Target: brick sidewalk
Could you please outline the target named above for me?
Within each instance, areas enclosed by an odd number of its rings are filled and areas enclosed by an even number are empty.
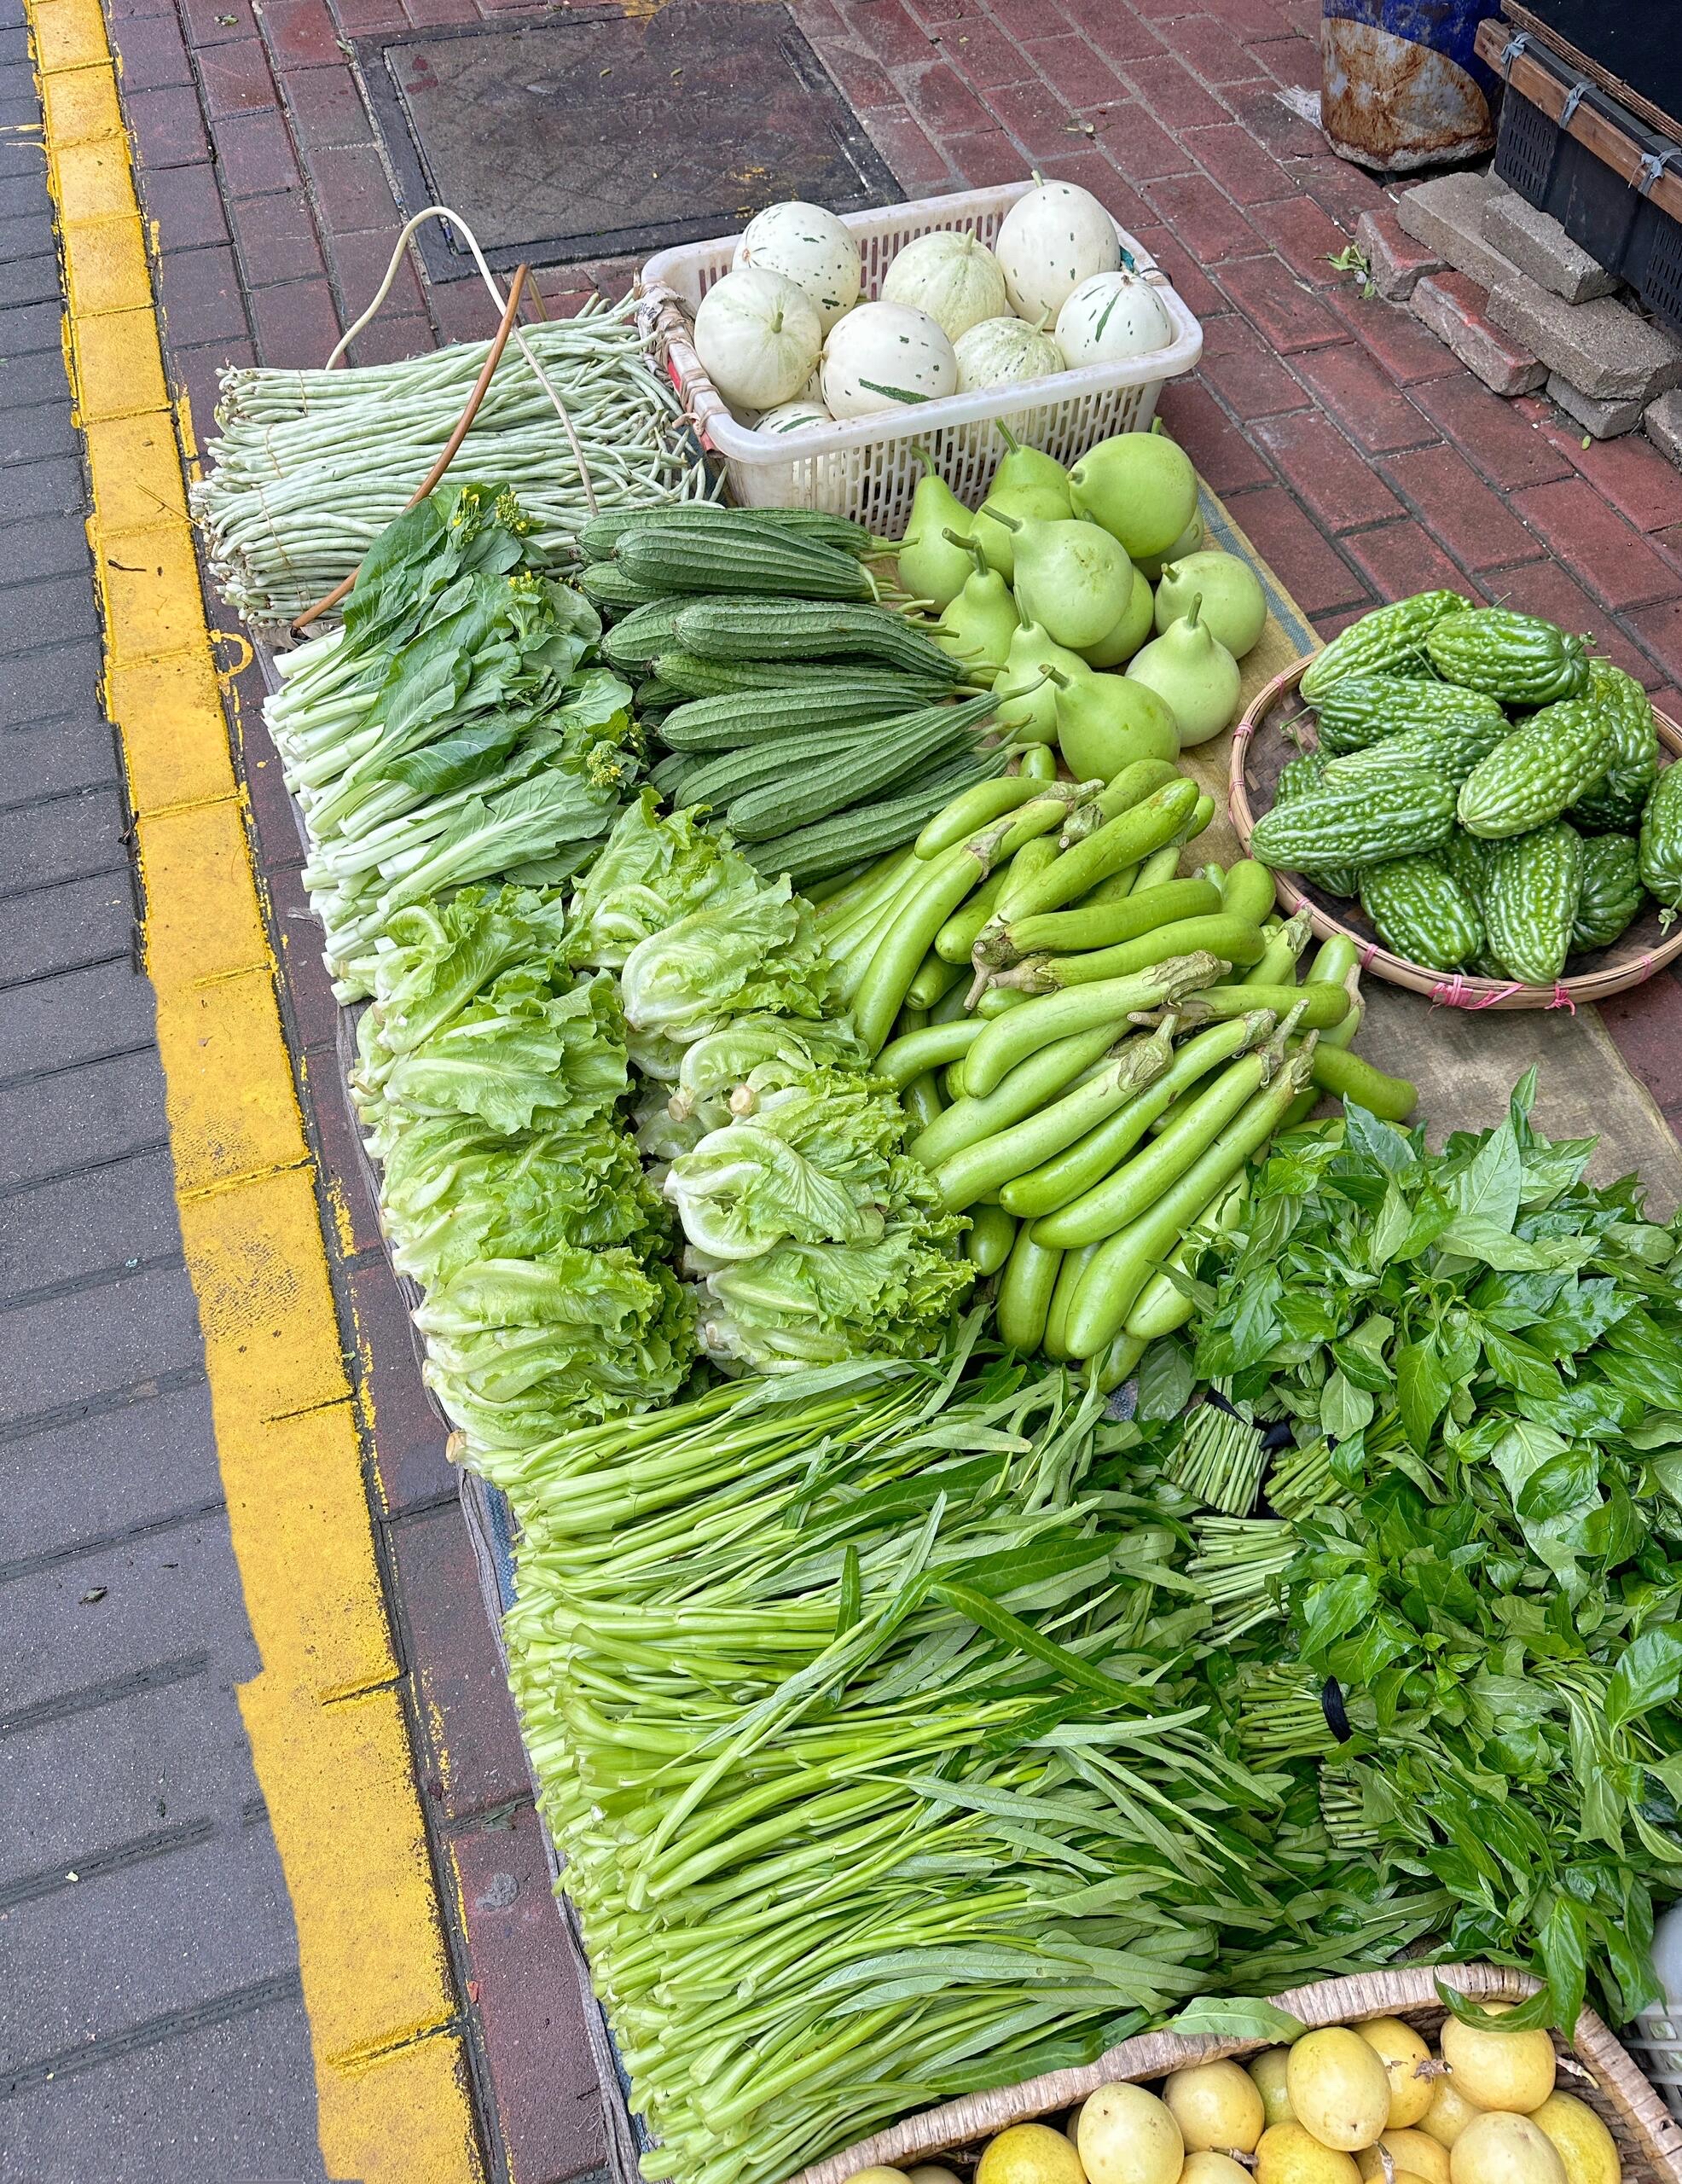
[[[1592,445],[1546,401],[1492,397],[1405,308],[1371,299],[1330,264],[1385,193],[1332,155],[1278,93],[1320,81],[1315,0],[792,0],[794,12],[909,196],[1018,177],[1031,166],[1089,185],[1162,262],[1206,328],[1203,369],[1165,395],[1163,416],[1325,635],[1380,599],[1442,583],[1536,609],[1586,632],[1674,711],[1682,676],[1682,476],[1639,438]],[[455,1936],[465,2015],[483,2074],[494,2156],[519,2184],[558,2184],[601,2161],[600,2126],[506,1693],[483,1618],[438,1421],[423,1399],[397,1292],[382,1260],[339,1090],[335,1017],[299,880],[300,846],[247,675],[236,728],[313,1136],[340,1198],[335,1282],[373,1423],[370,1483],[400,1642],[415,1687],[412,1717],[438,1863],[461,1915]],[[545,9],[456,0],[107,0],[144,204],[158,240],[156,282],[171,370],[201,439],[210,436],[216,374],[224,363],[318,364],[381,276],[403,217],[379,147],[351,42],[413,27],[544,18]],[[387,311],[352,351],[363,363],[489,331],[490,305],[476,279],[434,286],[411,253]],[[1668,974],[1605,1012],[1624,1051],[1672,1120],[1682,1116],[1682,988]],[[618,294],[630,269],[604,265],[545,274],[543,293],[562,304],[593,279]]]

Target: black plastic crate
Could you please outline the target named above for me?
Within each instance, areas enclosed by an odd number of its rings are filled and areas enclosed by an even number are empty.
[[[1559,221],[1568,235],[1610,273],[1629,283],[1652,314],[1682,331],[1682,224],[1652,201],[1643,187],[1626,181],[1554,120],[1508,85],[1503,103],[1494,170],[1516,192]],[[1664,169],[1682,174],[1682,148],[1646,127],[1604,92],[1543,49],[1528,44],[1527,56],[1544,67],[1567,89],[1569,111],[1588,102],[1629,137],[1643,163],[1647,189]]]

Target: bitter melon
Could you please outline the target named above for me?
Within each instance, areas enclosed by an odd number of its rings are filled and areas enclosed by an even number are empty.
[[[1510,704],[1537,706],[1579,695],[1587,686],[1587,659],[1583,641],[1541,619],[1498,607],[1468,611],[1436,624],[1426,635],[1425,651],[1443,679]]]
[[[1470,833],[1487,840],[1527,834],[1557,817],[1605,776],[1614,748],[1613,732],[1604,709],[1590,696],[1545,706],[1514,730],[1470,771],[1460,789],[1458,807],[1459,822]]]
[[[1400,765],[1440,772],[1458,786],[1509,735],[1509,725],[1504,714],[1495,719],[1459,727],[1435,726],[1408,730],[1331,759],[1323,779],[1330,786],[1376,777]]]
[[[1362,908],[1388,949],[1410,961],[1448,972],[1463,967],[1483,949],[1485,928],[1475,905],[1452,876],[1441,856],[1404,857],[1372,868],[1363,874],[1360,893]]]
[[[1501,730],[1506,718],[1498,701],[1483,694],[1393,672],[1380,675],[1351,675],[1338,680],[1320,700],[1317,710],[1320,747],[1335,753],[1347,752],[1420,728],[1473,728],[1481,723]]]
[[[1576,808],[1576,822],[1610,833],[1628,833],[1635,828],[1658,770],[1658,740],[1651,706],[1639,683],[1608,660],[1590,660],[1588,697],[1604,714],[1612,731],[1613,754],[1605,779],[1580,799]]]
[[[1322,694],[1346,676],[1401,672],[1422,664],[1429,633],[1446,619],[1457,617],[1468,605],[1463,595],[1447,590],[1425,592],[1373,610],[1342,632],[1309,663],[1299,686],[1305,702],[1318,704]]]
[[[1342,863],[1365,865],[1439,847],[1452,830],[1456,790],[1451,780],[1415,767],[1401,766],[1335,788],[1325,783],[1268,811],[1257,824],[1252,837],[1251,855],[1271,867],[1312,871]]]
[[[1497,842],[1489,854],[1482,899],[1483,915],[1492,952],[1512,978],[1524,984],[1548,986],[1557,982],[1568,955],[1582,887],[1585,851],[1581,837],[1563,819]]]
[[[1582,886],[1570,942],[1572,952],[1609,947],[1622,934],[1638,913],[1645,898],[1638,868],[1639,856],[1638,841],[1629,834],[1603,834],[1585,840]]]
[[[1286,803],[1312,792],[1323,781],[1330,761],[1322,750],[1305,751],[1284,766],[1275,785],[1275,803]],[[1352,863],[1334,863],[1314,868],[1311,875],[1320,890],[1342,898],[1352,898],[1358,893],[1360,880],[1359,868]]]
[[[1682,765],[1672,764],[1662,769],[1643,811],[1639,839],[1639,874],[1644,886],[1664,906],[1667,924],[1682,904]]]

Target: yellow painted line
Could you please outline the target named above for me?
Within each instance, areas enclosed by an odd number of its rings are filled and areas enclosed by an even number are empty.
[[[328,2175],[375,2184],[483,2184],[441,1921],[374,1551],[357,1412],[328,1275],[315,1176],[299,1110],[191,540],[131,167],[99,0],[26,0],[45,115],[44,137],[68,299],[65,349],[93,485],[90,537],[105,613],[105,704],[122,735],[145,899],[144,960],[154,987],[184,1252],[197,1298],[231,1535],[263,1670],[240,1691],[241,1707],[293,1905],[314,2053],[322,2152]]]

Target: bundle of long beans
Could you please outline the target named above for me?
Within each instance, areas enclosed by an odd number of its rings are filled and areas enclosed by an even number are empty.
[[[517,1601],[508,1630],[526,1739],[637,2106],[659,2140],[647,2170],[689,2184],[763,2184],[892,2117],[935,2100],[1082,2060],[1215,1978],[1278,1984],[1417,1931],[1417,1916],[1387,1905],[1320,1939],[1321,1897],[1304,1898],[1268,1849],[1283,1781],[1238,1765],[1209,1732],[1215,1709],[1188,1672],[1176,1524],[1122,1484],[1099,1395],[1067,1374],[990,1357],[960,1385],[963,1346],[949,1359],[738,1383],[660,1414],[573,1434],[498,1464],[522,1519]]]
[[[490,346],[481,341],[390,364],[333,370],[233,369],[223,375],[209,473],[191,489],[191,510],[207,537],[212,572],[227,603],[251,622],[286,622],[302,613],[348,574],[424,479],[457,422]],[[670,383],[649,365],[629,300],[523,329],[523,340],[565,407],[571,433],[519,344],[505,352],[454,467],[461,475],[492,475],[517,491],[545,557],[566,561],[579,527],[596,512],[701,496],[710,489],[697,448]]]

